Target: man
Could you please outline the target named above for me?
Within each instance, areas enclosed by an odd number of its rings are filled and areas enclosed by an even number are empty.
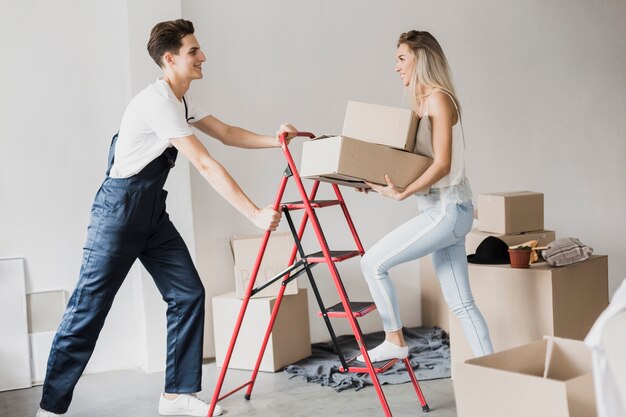
[[[162,188],[178,153],[182,153],[220,195],[261,229],[274,231],[280,220],[280,213],[268,207],[261,209],[252,203],[220,163],[213,159],[191,130],[190,124],[227,145],[245,148],[279,147],[278,136],[284,132],[290,140],[295,134],[295,129],[287,123],[281,126],[276,137],[261,136],[241,128],[227,125],[201,109],[188,91],[191,81],[202,78],[202,65],[206,59],[197,42],[192,22],[181,19],[159,23],[152,29],[148,45],[148,52],[163,71],[163,76],[134,97],[125,111],[120,128],[111,145],[107,176],[95,197],[79,279],[51,348],[38,417],[55,416],[66,412],[71,401],[74,388],[92,353],[98,336],[116,293],[137,257],[152,276],[168,307],[167,314],[168,329],[165,391],[159,399],[159,414],[164,415],[206,416],[210,406],[194,395],[200,391],[204,316],[204,289],[185,244],[170,220],[165,209],[166,191]],[[222,414],[222,409],[216,405],[214,415]]]

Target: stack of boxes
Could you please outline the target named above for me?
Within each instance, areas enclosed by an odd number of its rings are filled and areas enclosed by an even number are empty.
[[[288,365],[311,355],[311,349],[307,293],[305,289],[298,289],[297,279],[287,285],[276,320],[259,370],[269,372],[275,372]],[[244,295],[263,239],[263,235],[234,236],[231,240],[231,248],[233,253],[236,291],[218,296],[212,298],[215,349],[217,366],[222,366],[239,313]],[[245,317],[228,368],[252,370],[253,371],[281,284],[279,280],[253,296],[249,301]],[[259,287],[286,268],[294,243],[291,234],[275,232],[270,236],[254,287]]]
[[[452,373],[458,413],[466,417],[526,416],[549,417],[595,417],[595,402],[590,352],[581,340],[586,336],[595,321],[608,304],[608,272],[607,257],[594,255],[585,261],[561,267],[550,267],[544,262],[533,263],[529,268],[513,268],[508,264],[469,264],[469,277],[474,299],[487,323],[495,353],[491,355],[475,358],[457,318],[448,312],[430,263],[422,261],[422,290],[427,298],[431,314],[429,319],[447,319],[450,336]],[[480,243],[488,236],[495,236],[511,246],[536,239],[540,247],[555,241],[555,232],[543,229],[543,194],[531,192],[511,192],[478,195],[478,227],[470,232],[466,240],[467,254],[475,253]]]
[[[418,121],[416,114],[411,110],[349,101],[341,136],[324,136],[304,143],[300,171],[301,177],[366,189],[370,188],[363,181],[382,185],[386,185],[385,174],[388,174],[394,184],[399,187],[404,188],[420,176],[432,163],[432,159],[413,153],[417,131]]]
[[[538,246],[544,246],[556,240],[556,233],[551,230],[544,230],[543,194],[531,192],[510,192],[478,195],[478,204],[480,216],[477,228],[473,228],[466,237],[466,254],[474,254],[479,244],[487,237],[494,236],[504,241],[507,245],[512,246],[532,240],[538,240]],[[422,321],[424,326],[438,326],[450,332],[450,313],[447,305],[443,299],[438,281],[434,272],[432,264],[429,257],[420,260],[421,300]]]
[[[529,269],[513,268],[509,265],[469,264],[470,283],[475,300],[488,325],[494,349],[497,352],[542,339],[545,335],[582,340],[586,335],[599,315],[608,306],[608,258],[596,255],[585,261],[561,267],[550,267],[545,262],[533,263]],[[482,238],[490,235],[495,236],[511,245],[535,239],[540,246],[546,245],[555,239],[555,232],[543,230],[543,194],[532,192],[511,192],[478,195],[478,230],[471,232],[468,238],[468,254],[474,253]],[[457,318],[450,314],[449,325],[453,376],[458,363],[474,357]]]

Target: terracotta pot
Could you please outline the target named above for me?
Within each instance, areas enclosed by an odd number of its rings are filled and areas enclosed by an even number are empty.
[[[509,249],[510,263],[512,268],[529,268],[530,264],[530,260],[531,250],[529,249]]]

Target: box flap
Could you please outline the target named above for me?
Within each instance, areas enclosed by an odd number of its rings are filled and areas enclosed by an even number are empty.
[[[489,368],[539,377],[543,377],[545,365],[545,359],[547,351],[548,341],[542,340],[525,345],[484,356],[467,360],[465,363],[479,366]]]
[[[328,174],[330,175],[312,176],[306,176],[307,179],[319,180],[319,181],[332,183],[358,188],[368,189],[372,188],[368,185],[361,179],[341,174]]]
[[[582,341],[553,337],[546,337],[550,346],[549,353],[546,358],[546,364],[545,377],[556,380],[562,381],[566,381],[592,372],[591,352],[587,346]]]
[[[327,134],[323,135],[317,136],[309,140],[318,140],[334,138],[339,138],[342,136],[338,135],[325,135]]]
[[[489,196],[508,197],[517,197],[524,196],[535,195],[544,194],[542,193],[530,191],[508,191],[506,192],[502,192],[486,193],[485,195]]]

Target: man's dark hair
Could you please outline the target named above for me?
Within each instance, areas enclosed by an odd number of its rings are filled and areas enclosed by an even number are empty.
[[[182,38],[187,35],[194,33],[193,23],[183,19],[177,19],[177,20],[161,22],[157,24],[152,28],[147,46],[147,49],[150,55],[160,68],[163,66],[162,56],[167,52],[178,54],[182,45]]]

